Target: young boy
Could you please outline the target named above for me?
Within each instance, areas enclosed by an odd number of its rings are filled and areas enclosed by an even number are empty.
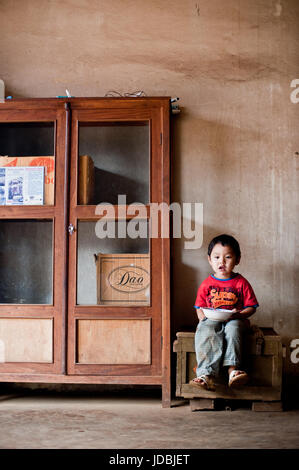
[[[239,274],[233,272],[235,266],[239,264],[241,256],[238,240],[226,234],[215,237],[210,243],[208,249],[208,260],[214,272],[202,283],[198,289],[195,305],[199,321],[195,336],[195,348],[197,361],[196,378],[189,383],[207,389],[214,389],[213,377],[218,376],[221,365],[228,367],[228,385],[232,387],[243,385],[248,381],[248,374],[240,369],[241,361],[242,339],[243,333],[250,324],[247,318],[254,314],[258,305],[253,289],[247,280]],[[225,322],[214,321],[206,318],[200,307],[218,308],[231,310],[231,317]]]

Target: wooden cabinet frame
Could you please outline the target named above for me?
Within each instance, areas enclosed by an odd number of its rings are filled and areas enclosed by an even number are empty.
[[[53,221],[53,305],[0,304],[0,318],[30,318],[51,319],[53,323],[53,363],[0,363],[0,381],[72,383],[162,385],[162,406],[170,406],[171,389],[170,384],[170,242],[169,238],[150,239],[152,291],[151,306],[135,307],[116,307],[97,305],[88,306],[76,304],[77,229],[78,221],[96,221],[95,206],[81,206],[77,204],[78,158],[78,122],[126,122],[137,121],[148,122],[150,130],[150,202],[147,206],[148,218],[150,217],[150,203],[170,203],[170,165],[169,132],[170,109],[168,96],[161,98],[86,98],[18,100],[8,101],[0,105],[0,122],[55,122],[55,204],[51,206],[0,206],[0,219],[47,219]],[[151,331],[151,360],[149,364],[80,364],[76,363],[77,337],[77,322],[86,319],[122,319],[149,320]],[[72,236],[68,234],[68,225],[72,223],[76,230]]]

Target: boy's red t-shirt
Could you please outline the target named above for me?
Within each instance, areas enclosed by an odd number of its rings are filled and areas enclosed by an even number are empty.
[[[253,290],[250,284],[242,275],[237,273],[231,279],[219,279],[211,275],[201,283],[198,289],[195,305],[196,308],[204,307],[213,308],[219,308],[231,310],[235,308],[241,310],[247,307],[258,307],[259,305]]]

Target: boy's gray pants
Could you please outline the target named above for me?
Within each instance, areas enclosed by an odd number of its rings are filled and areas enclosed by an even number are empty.
[[[240,367],[241,363],[242,343],[243,334],[247,327],[243,320],[235,319],[228,322],[219,322],[208,319],[204,319],[198,323],[195,335],[195,347],[197,363],[196,376],[204,375],[219,376],[219,371],[221,366],[233,366]]]

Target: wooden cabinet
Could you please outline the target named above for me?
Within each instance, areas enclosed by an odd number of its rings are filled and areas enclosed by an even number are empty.
[[[85,98],[12,100],[0,105],[0,300],[0,381],[71,383],[162,385],[162,406],[170,406],[170,323],[169,238],[161,238],[161,217],[153,218],[152,207],[164,202],[169,203],[170,162],[169,157],[169,97],[156,98]],[[21,198],[26,191],[34,193],[36,186],[27,184],[18,168],[42,166],[44,170],[44,204],[33,202],[29,205]],[[153,222],[158,223],[158,236],[153,236]]]

